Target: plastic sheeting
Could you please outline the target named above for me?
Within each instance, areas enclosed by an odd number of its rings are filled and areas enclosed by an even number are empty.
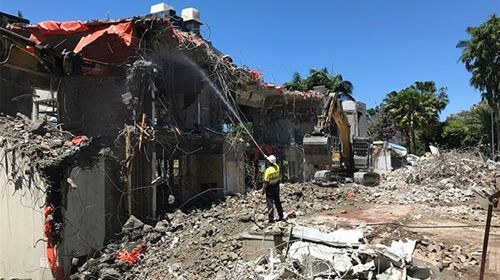
[[[44,21],[46,22],[41,22],[36,25],[43,34],[63,35],[72,34],[70,33],[89,31],[90,29],[85,24],[80,21],[59,22],[53,21]]]
[[[78,21],[63,22],[49,21],[45,21],[18,31],[29,32],[31,40],[38,44],[47,44],[64,49],[71,50],[77,53],[82,53],[85,57],[106,62],[120,62],[128,56],[133,39],[133,21],[92,23],[85,23]]]
[[[126,22],[122,23],[111,25],[107,28],[100,30],[94,32],[86,36],[81,38],[79,42],[75,47],[74,52],[79,52],[87,46],[91,44],[98,39],[106,35],[115,35],[119,37],[123,42],[126,46],[130,46],[132,39],[132,22]]]
[[[400,145],[392,143],[388,143],[388,147],[391,151],[392,150],[401,157],[405,157],[407,154],[407,149],[404,147]]]

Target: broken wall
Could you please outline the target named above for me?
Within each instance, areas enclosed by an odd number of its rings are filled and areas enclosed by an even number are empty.
[[[222,159],[224,178],[224,183],[223,185],[225,194],[244,193],[245,191],[245,159],[244,146],[236,144],[231,145],[230,143],[226,142],[223,147],[224,153]]]
[[[297,182],[303,180],[303,175],[304,163],[303,165],[304,157],[304,153],[302,148],[296,145],[289,145],[285,151],[284,158],[282,159],[286,160],[286,165],[287,163],[286,169],[287,175],[286,173],[287,179],[291,182]]]
[[[302,143],[304,135],[312,131],[315,123],[312,121],[301,121],[289,119],[280,119],[276,120],[272,120],[261,126],[258,130],[260,131],[263,142],[268,143],[291,144],[298,143]]]
[[[127,117],[127,113],[121,99],[121,95],[127,91],[124,77],[116,76],[108,76],[104,77],[70,77],[62,79],[58,91],[58,103],[59,121],[63,129],[70,131],[77,135],[85,135],[89,137],[98,136],[102,136],[115,137],[122,128]]]
[[[52,279],[46,256],[46,243],[44,233],[44,216],[45,194],[48,186],[39,173],[30,166],[30,159],[24,157],[10,144],[0,137],[0,278],[11,279]]]
[[[0,112],[2,112],[11,115],[15,115],[18,111],[28,116],[31,116],[32,106],[32,100],[33,90],[31,89],[29,79],[27,79],[27,74],[0,66]]]
[[[111,160],[102,157],[98,160],[88,164],[73,167],[68,172],[68,177],[62,212],[64,216],[64,225],[61,244],[59,250],[61,263],[64,265],[64,271],[70,271],[72,258],[86,257],[103,247],[109,240],[116,237],[115,233],[120,231],[121,226],[119,214],[123,214],[123,222],[126,218],[123,212],[125,199],[121,199],[119,187],[116,185],[118,180],[113,172],[115,163]]]

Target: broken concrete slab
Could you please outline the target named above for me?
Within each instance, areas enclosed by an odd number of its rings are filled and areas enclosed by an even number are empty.
[[[280,232],[271,233],[261,232],[247,232],[240,235],[239,238],[243,243],[243,259],[248,261],[252,261],[256,259],[264,253],[272,249],[275,253],[281,253],[286,246],[286,242],[288,238]]]
[[[296,226],[291,229],[290,238],[292,240],[296,239],[320,243],[332,246],[339,247],[357,247],[361,244],[360,240],[362,240],[363,236],[363,230],[358,228],[359,229],[339,229],[328,233],[322,232],[318,229],[314,228],[300,226]]]
[[[416,241],[414,240],[403,241],[399,240],[400,241],[392,241],[391,245],[387,250],[392,253],[396,255],[407,263],[411,263],[413,251],[415,250]]]

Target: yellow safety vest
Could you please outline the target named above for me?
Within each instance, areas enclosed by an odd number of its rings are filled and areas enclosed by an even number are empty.
[[[274,185],[279,183],[280,179],[280,171],[278,166],[276,165],[272,165],[265,170],[264,175],[264,182],[269,184],[270,185]]]

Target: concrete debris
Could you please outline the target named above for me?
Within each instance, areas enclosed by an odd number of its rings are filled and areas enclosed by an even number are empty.
[[[166,278],[184,277],[188,279],[208,278],[231,279],[238,274],[249,275],[240,271],[244,268],[248,269],[243,248],[244,240],[240,237],[243,232],[256,232],[266,236],[287,237],[293,224],[281,222],[268,225],[265,220],[265,198],[259,191],[244,196],[240,195],[228,197],[223,201],[203,210],[196,209],[186,213],[179,211],[166,215],[162,220],[153,225],[146,224],[132,216],[128,220],[123,227],[121,239],[113,241],[97,255],[79,268],[79,272],[73,275],[73,279],[93,279],[99,277],[99,271],[104,268],[113,268],[123,274],[119,279],[146,279],[157,276],[170,275]],[[311,184],[284,185],[281,195],[289,219],[299,219],[321,210],[331,210],[334,205],[344,199],[344,193],[332,194],[332,189],[321,188]],[[145,249],[136,264],[117,263],[113,256],[139,240],[145,245]],[[294,275],[295,270],[275,260],[273,275]],[[257,265],[265,267],[267,276],[270,263],[269,256]],[[179,264],[179,269],[174,272],[176,276],[170,273],[173,264]],[[277,250],[274,259],[284,257],[283,251]],[[340,230],[336,239],[345,238],[345,231]],[[255,256],[266,255],[267,249],[255,253]],[[271,247],[280,242],[271,238]],[[253,267],[251,275],[256,273]],[[255,261],[256,257],[250,260]]]
[[[368,202],[372,202],[384,204],[405,204],[424,203],[435,206],[438,205],[453,205],[466,202],[474,198],[473,188],[481,188],[490,189],[494,184],[495,173],[500,170],[500,165],[497,163],[485,163],[480,157],[468,152],[452,151],[444,151],[437,155],[427,154],[417,160],[412,168],[403,168],[384,174],[384,178],[378,188],[364,189],[362,197]]]
[[[333,232],[327,233],[321,232],[320,230],[313,228],[298,226],[292,227],[290,239],[295,239],[304,240],[308,241],[321,243],[329,245],[334,245],[338,247],[358,247],[363,237],[363,229],[339,229]]]
[[[0,114],[0,145],[4,145],[6,140],[13,148],[13,149],[30,159],[32,166],[42,171],[52,167],[56,167],[63,161],[78,151],[82,147],[70,147],[62,145],[66,141],[72,139],[72,135],[70,133],[58,130],[48,125],[45,119],[38,119],[34,122],[20,113],[15,117]]]
[[[440,153],[439,149],[437,147],[430,145],[429,148],[432,155],[439,155]]]
[[[360,263],[352,267],[353,273],[354,274],[359,274],[368,271],[373,271],[375,268],[375,264],[374,260],[373,260],[363,264]]]
[[[39,134],[39,133],[43,132],[45,124],[46,124],[46,120],[43,118],[37,118],[32,124],[31,128],[31,132]]]
[[[406,279],[406,277],[403,278],[403,272],[400,270],[396,269],[396,268],[391,266],[391,267],[384,271],[385,272],[381,274],[376,276],[376,279],[379,280],[395,280]]]
[[[433,265],[437,266],[440,270],[447,269],[455,270],[456,269],[462,269],[466,267],[477,266],[480,262],[480,252],[464,252],[461,247],[457,245],[453,246],[446,246],[445,244],[432,242],[427,245],[424,243],[417,244],[414,254],[413,253],[414,258],[423,259],[427,260]]]
[[[98,254],[90,258],[71,279],[98,279],[103,271],[117,270],[120,274],[119,279],[289,279],[336,278],[353,279],[428,279],[447,271],[467,271],[476,269],[479,263],[479,255],[464,250],[460,247],[433,241],[400,228],[385,225],[377,226],[376,230],[371,226],[339,227],[335,224],[326,224],[316,216],[321,213],[330,213],[337,208],[365,202],[389,202],[390,198],[405,205],[417,201],[448,203],[438,199],[452,187],[464,191],[468,188],[458,183],[477,180],[476,185],[489,183],[488,175],[495,170],[489,168],[469,154],[457,152],[443,152],[438,156],[427,156],[419,159],[412,175],[406,170],[398,170],[385,175],[387,180],[375,188],[364,188],[354,184],[343,185],[338,188],[324,188],[306,183],[282,185],[281,196],[289,221],[266,224],[264,196],[259,192],[230,196],[206,209],[194,209],[188,212],[176,211],[166,215],[155,224],[147,224],[131,216],[123,227],[121,239],[112,242]],[[144,246],[136,263],[117,262],[115,254],[140,245]],[[426,201],[426,196],[416,190],[420,187],[437,197]],[[462,207],[460,198],[449,201],[456,204],[452,207]],[[450,176],[448,170],[451,166],[460,172]],[[338,213],[349,215],[352,211],[344,209]],[[428,180],[422,174],[433,177],[434,181]]]
[[[303,269],[311,274],[310,276],[327,275],[335,275],[337,271],[343,272],[348,271],[351,267],[351,258],[347,255],[347,250],[309,242],[297,241],[290,246],[288,255],[290,259],[293,259],[298,261]],[[349,261],[339,261],[347,259]]]
[[[394,279],[397,275],[402,280],[401,276],[406,273],[406,268],[412,268],[412,255],[415,248],[416,241],[412,240],[406,241],[393,241],[390,247],[379,244],[369,245],[371,244],[360,245],[359,249],[339,247],[331,243],[327,247],[327,242],[321,241],[324,244],[318,244],[319,240],[317,232],[314,239],[305,235],[308,241],[301,240],[293,243],[290,247],[289,252],[289,258],[297,260],[301,265],[306,278],[313,278],[319,276],[344,278],[348,275],[357,278],[372,277],[376,274],[378,279]],[[343,230],[343,232],[349,232],[357,238],[362,239],[363,235],[352,234],[353,230]],[[373,271],[386,271],[379,276]],[[308,232],[314,232],[314,229],[307,228]],[[292,229],[291,238],[294,237],[294,229]],[[323,238],[329,235],[324,233]]]
[[[410,263],[411,261],[413,252],[415,248],[416,242],[415,240],[410,240],[405,242],[403,241],[392,241],[391,245],[387,250],[392,253],[395,254],[405,261],[405,263]]]

